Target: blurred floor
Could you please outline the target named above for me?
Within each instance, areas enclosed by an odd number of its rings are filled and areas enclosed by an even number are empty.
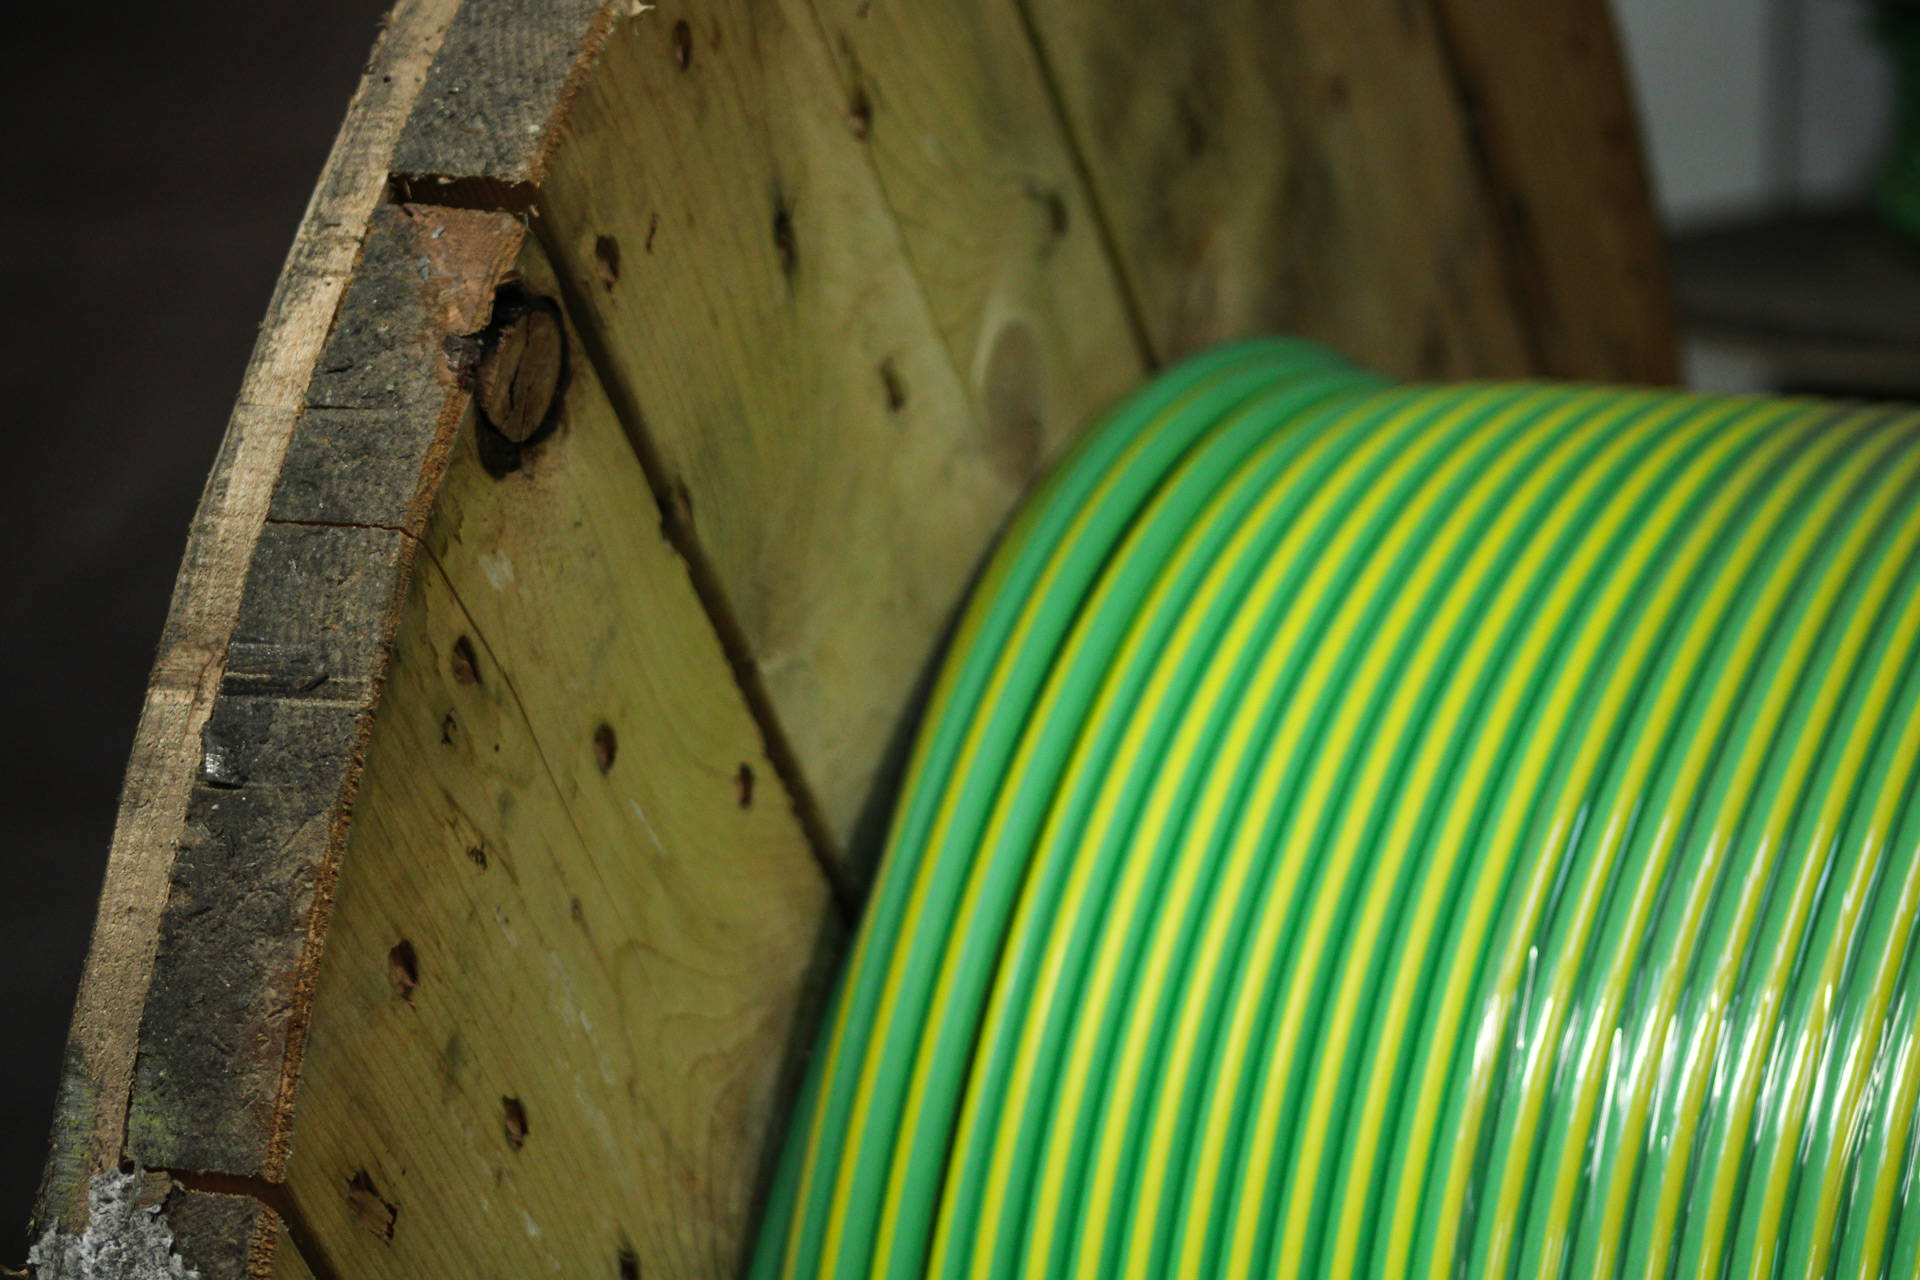
[[[119,781],[186,530],[275,277],[385,8],[385,1],[204,0],[190,6],[38,6],[11,16],[0,49],[0,102],[5,104],[0,231],[15,301],[0,311],[0,507],[7,533],[0,543],[0,669],[12,673],[0,730],[0,940],[7,958],[0,1007],[0,1264],[24,1257],[26,1219],[44,1154],[58,1062],[111,832]]]

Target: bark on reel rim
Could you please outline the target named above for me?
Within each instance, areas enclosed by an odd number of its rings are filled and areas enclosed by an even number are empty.
[[[821,985],[859,908],[930,662],[987,545],[1025,490],[1098,410],[1180,355],[1247,332],[1294,331],[1398,376],[1526,375],[1670,381],[1675,361],[1657,238],[1610,26],[1601,0],[1261,0],[1173,6],[1081,0],[706,0],[655,6],[576,0],[401,0],[376,47],[280,280],[193,529],[137,734],[55,1118],[33,1262],[42,1276],[72,1276],[108,1252],[210,1277],[737,1273]],[[500,324],[503,286],[537,299],[482,380],[458,342]]]

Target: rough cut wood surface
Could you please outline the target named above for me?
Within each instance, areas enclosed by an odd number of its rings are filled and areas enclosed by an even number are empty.
[[[1018,466],[1024,396],[1046,412],[1049,427],[1082,422],[1139,382],[1148,354],[1103,243],[1096,212],[1050,98],[1041,66],[1015,0],[985,0],[964,4],[874,4],[866,0],[817,0],[818,18],[839,73],[849,132],[862,141],[954,364],[967,382],[974,412],[1009,465]]]
[[[446,1274],[734,1275],[810,988],[861,896],[926,671],[978,559],[1021,494],[1094,412],[1153,365],[1233,334],[1289,328],[1399,374],[1614,373],[1657,378],[1670,343],[1617,64],[1596,0],[1556,0],[1550,22],[1492,21],[1506,0],[1219,0],[1167,7],[1129,0],[402,0],[375,54],[290,258],[195,525],[138,735],[64,1078],[34,1260],[41,1277],[80,1277],[101,1247],[124,1245],[158,1269],[303,1280]],[[565,370],[543,327],[566,323]],[[505,432],[473,412],[476,385]]]
[[[245,1280],[274,1254],[274,1241],[282,1229],[275,1215],[252,1196],[201,1192],[176,1185],[160,1204],[173,1234],[175,1249],[186,1266],[199,1272],[202,1280]]]
[[[392,172],[410,179],[409,198],[432,200],[438,187],[455,189],[438,193],[466,200],[492,200],[523,207],[532,201],[532,189],[546,177],[553,154],[565,135],[565,121],[573,96],[594,65],[594,53],[618,16],[633,7],[629,2],[611,6],[602,0],[486,0],[463,4],[454,17],[392,157]]]
[[[408,575],[456,430],[469,403],[447,341],[485,329],[498,283],[513,264],[524,235],[519,222],[500,214],[389,205],[375,215],[359,265],[314,373],[251,563],[216,705],[202,732],[202,757],[177,852],[141,1029],[126,1141],[143,1167],[211,1171],[279,1180],[284,1165],[303,1029],[365,742]]]
[[[575,294],[616,402],[635,431],[681,542],[706,565],[799,766],[798,784],[818,806],[845,882],[858,885],[871,852],[855,838],[885,747],[985,544],[1042,465],[1057,455],[1090,408],[1120,393],[1138,365],[1101,260],[1074,247],[1058,271],[1043,276],[1031,266],[1059,237],[1028,199],[987,169],[970,185],[925,193],[948,206],[937,217],[897,215],[880,175],[892,173],[895,188],[937,176],[874,161],[872,146],[904,127],[929,138],[942,85],[868,69],[873,85],[901,83],[900,98],[927,93],[919,126],[884,119],[895,93],[870,92],[867,137],[850,117],[850,95],[813,15],[802,1],[671,0],[617,26],[579,98],[541,198],[541,231],[568,279],[593,282]],[[1097,358],[1068,361],[1035,321],[1084,292]],[[622,268],[610,287],[596,277],[596,249],[616,243]],[[979,230],[983,244],[955,233],[963,225]]]

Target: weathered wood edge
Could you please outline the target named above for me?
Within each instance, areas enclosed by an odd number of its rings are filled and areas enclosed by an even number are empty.
[[[128,1122],[127,1150],[142,1167],[214,1171],[279,1181],[284,1166],[303,1030],[364,750],[412,563],[470,393],[463,383],[461,338],[483,330],[525,233],[510,215],[389,205],[375,212],[356,274],[319,360],[255,551],[180,838],[141,1030]]]
[[[491,0],[464,5],[454,18],[393,153],[391,167],[399,198],[462,206],[527,210],[564,135],[567,110],[613,24],[616,6],[605,0]]]
[[[246,1187],[263,1198],[284,1167],[299,1059],[330,899],[391,634],[451,441],[470,400],[460,338],[483,329],[526,231],[511,215],[390,206],[371,211],[365,245],[311,377],[252,544],[211,707],[202,721],[188,791],[150,947],[129,1085],[118,1101],[125,1128],[108,1167],[85,1169],[95,1183],[125,1167],[253,1180]],[[32,1257],[42,1275],[61,1276],[130,1221],[123,1214],[100,1226],[53,1212]],[[252,1274],[272,1264],[271,1232],[254,1232],[246,1245]],[[207,1236],[203,1253],[238,1243],[230,1234]],[[209,1258],[210,1274],[241,1265],[231,1258]]]
[[[89,1217],[87,1179],[119,1165],[137,1034],[175,851],[185,819],[189,788],[200,762],[200,735],[215,702],[250,563],[311,373],[353,268],[368,221],[383,197],[391,152],[460,0],[400,0],[377,41],[276,285],[222,445],[195,516],[130,757],[91,947],[80,985],[56,1107],[50,1156],[35,1215],[36,1226],[84,1232]]]

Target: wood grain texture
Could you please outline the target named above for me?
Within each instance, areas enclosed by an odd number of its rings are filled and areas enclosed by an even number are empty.
[[[1500,220],[1501,239],[1543,373],[1564,377],[1672,385],[1678,378],[1678,336],[1663,245],[1654,213],[1635,113],[1607,0],[1433,0]]]
[[[1169,361],[1231,336],[1282,331],[1326,342],[1369,367],[1400,376],[1512,375],[1537,370],[1501,256],[1500,233],[1475,166],[1464,118],[1430,14],[1407,0],[1223,0],[1199,6],[1132,0],[1023,0],[1158,358]]]
[[[954,363],[967,382],[976,417],[1004,449],[1023,447],[1012,384],[1030,376],[1038,402],[1066,422],[1084,422],[1139,383],[1147,355],[1100,237],[1094,211],[1014,0],[935,4],[874,3],[870,0],[812,0],[842,81],[848,129],[863,140],[905,248]],[[1030,374],[1011,367],[1030,360]]]
[[[649,486],[590,365],[579,362],[557,431],[499,480],[483,467],[471,421],[460,435],[403,614],[372,739],[331,924],[302,1078],[288,1188],[340,1276],[559,1274],[615,1277],[624,1250],[647,1276],[736,1276],[795,1019],[820,955],[837,937],[826,883],[782,790],[683,562],[652,520]],[[530,248],[522,277],[539,294],[555,288]]]
[[[35,1218],[41,1227],[81,1232],[87,1223],[87,1177],[120,1161],[138,1032],[174,856],[201,756],[200,736],[217,696],[226,648],[287,445],[370,217],[384,194],[391,152],[457,6],[454,0],[401,0],[376,46],[300,227],[263,322],[226,435],[194,520],[129,761],[94,936],[81,983],[56,1107],[51,1155]]]
[[[723,611],[792,748],[845,880],[858,883],[875,842],[859,840],[863,812],[885,814],[879,768],[914,688],[986,544],[1029,481],[1072,439],[1097,378],[1078,391],[1017,314],[985,315],[976,281],[1021,268],[1037,245],[988,236],[1001,261],[943,267],[971,291],[953,304],[954,347],[943,330],[932,270],[921,275],[862,138],[849,126],[847,92],[813,15],[802,5],[680,0],[619,22],[575,101],[567,135],[540,195],[542,240],[554,255],[623,420],[633,429],[661,503],[690,553],[711,568]],[[607,241],[619,247],[620,272],[609,288],[596,255]],[[978,350],[1011,350],[974,385]],[[1007,406],[984,422],[975,406],[999,396]],[[967,206],[929,230],[922,254]]]
[[[248,1280],[318,1280],[294,1244],[283,1222],[276,1221],[274,1240],[270,1258],[267,1262],[264,1277],[250,1276]]]

